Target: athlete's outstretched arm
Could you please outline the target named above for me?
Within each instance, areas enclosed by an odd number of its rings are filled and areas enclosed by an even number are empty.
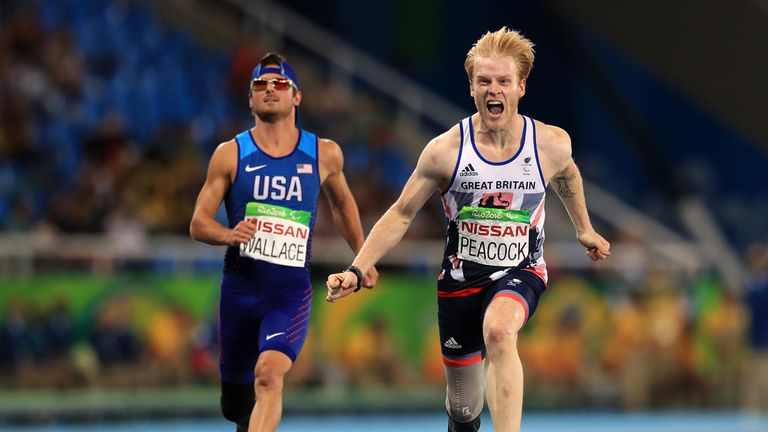
[[[353,265],[357,267],[364,273],[397,244],[406,232],[416,214],[432,194],[439,189],[444,177],[441,165],[446,156],[440,154],[440,147],[435,139],[428,144],[421,156],[414,171],[405,185],[400,196],[373,227],[362,248],[353,261]],[[328,290],[327,300],[332,301],[347,295],[356,288],[356,277],[351,271],[329,275],[327,282]]]
[[[216,213],[231,185],[237,166],[237,144],[233,141],[229,141],[218,146],[210,160],[206,180],[199,194],[190,224],[190,235],[195,240],[214,245],[229,245],[233,246],[242,243],[247,243],[256,231],[255,225],[249,221],[241,221],[233,230],[221,225],[215,218]]]
[[[610,243],[597,233],[592,226],[588,213],[581,174],[571,156],[571,144],[570,139],[565,131],[557,128],[556,137],[560,142],[558,146],[560,157],[566,161],[552,178],[550,182],[564,205],[576,231],[578,241],[587,249],[586,254],[594,261],[606,259],[610,254]]]
[[[364,238],[361,222],[357,205],[353,195],[350,190],[343,172],[343,155],[341,150],[335,142],[325,139],[319,139],[320,153],[319,160],[322,165],[321,177],[324,177],[322,188],[328,200],[334,223],[337,228],[349,245],[353,252],[358,253],[363,244]],[[377,284],[378,274],[375,268],[371,268],[365,275],[362,285],[369,288]]]

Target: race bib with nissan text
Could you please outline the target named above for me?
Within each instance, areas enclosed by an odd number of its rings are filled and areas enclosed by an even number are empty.
[[[253,221],[256,225],[257,232],[248,243],[240,245],[240,255],[276,264],[293,267],[304,267],[306,262],[308,240],[310,235],[310,225],[311,215],[310,211],[294,210],[280,206],[249,202],[246,207],[245,218]]]
[[[529,255],[529,241],[530,217],[528,211],[473,207],[466,206],[461,209],[458,219],[459,243],[457,256],[461,259],[491,266],[516,267]]]

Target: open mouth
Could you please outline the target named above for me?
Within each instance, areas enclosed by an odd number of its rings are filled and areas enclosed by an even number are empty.
[[[504,110],[504,106],[502,102],[498,101],[488,101],[486,106],[488,110],[493,116],[497,116],[501,114]]]

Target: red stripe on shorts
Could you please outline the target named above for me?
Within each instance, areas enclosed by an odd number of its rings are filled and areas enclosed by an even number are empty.
[[[498,297],[504,297],[512,299],[520,303],[524,310],[525,316],[524,323],[527,322],[528,317],[529,313],[529,309],[526,301],[518,294],[514,292],[505,292],[504,291],[497,293],[494,297],[494,299]]]
[[[478,355],[463,359],[456,360],[443,357],[443,361],[444,365],[448,366],[459,367],[471,365],[479,362],[483,360],[482,355],[478,354]]]
[[[471,288],[467,288],[462,290],[450,292],[440,291],[437,292],[438,297],[448,298],[453,297],[460,297],[472,295],[477,293],[481,291],[484,287],[475,287]]]

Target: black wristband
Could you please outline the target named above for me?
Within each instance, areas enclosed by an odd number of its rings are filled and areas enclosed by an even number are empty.
[[[357,278],[357,285],[354,291],[355,292],[359,291],[361,289],[363,276],[361,271],[357,266],[351,265],[344,271],[349,272],[351,272],[355,274]]]

